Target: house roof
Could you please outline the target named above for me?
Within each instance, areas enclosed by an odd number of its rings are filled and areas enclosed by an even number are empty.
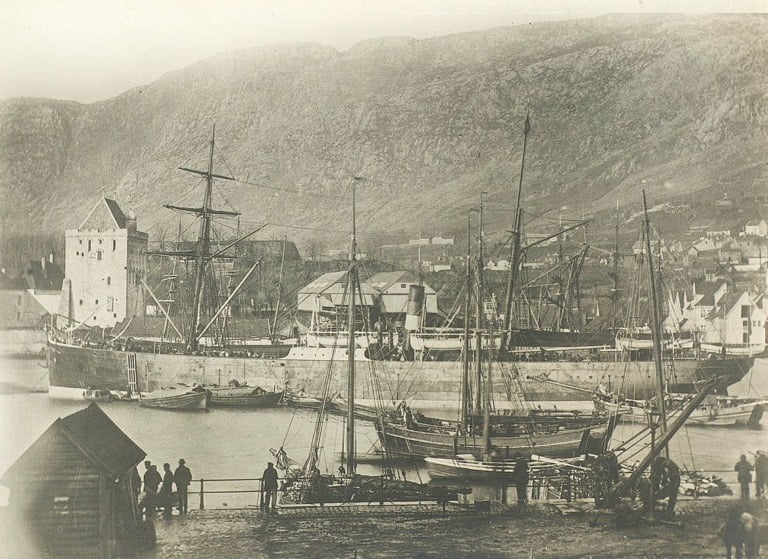
[[[40,260],[31,260],[22,275],[26,283],[25,287],[32,289],[57,290],[61,289],[64,277],[64,273],[58,265],[50,262],[46,262],[44,267]]]
[[[419,279],[415,274],[409,271],[394,271],[390,272],[380,272],[373,275],[365,281],[382,294],[392,286],[399,283],[414,284],[419,284]],[[425,291],[429,293],[434,293],[434,290],[424,283]]]
[[[101,409],[96,403],[91,403],[88,407],[63,418],[58,418],[22,455],[0,479],[3,483],[8,479],[23,473],[24,467],[28,460],[36,460],[35,454],[40,448],[39,444],[55,434],[62,434],[68,439],[100,470],[111,476],[121,476],[144,459],[146,453],[127,436]]]
[[[118,229],[126,229],[126,217],[116,201],[108,198],[102,197],[96,204],[82,223],[80,224],[79,229],[84,229],[86,224],[88,223],[94,213],[102,207],[106,208],[106,209],[114,224]]]

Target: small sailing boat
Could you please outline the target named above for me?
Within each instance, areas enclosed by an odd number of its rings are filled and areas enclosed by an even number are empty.
[[[320,504],[358,502],[384,502],[437,500],[443,502],[457,497],[456,491],[445,487],[432,487],[422,484],[395,478],[394,468],[387,468],[381,476],[363,475],[357,472],[357,458],[355,424],[358,409],[355,403],[356,373],[354,351],[347,351],[347,383],[345,429],[345,447],[342,451],[342,463],[335,474],[322,474],[319,467],[324,428],[329,410],[332,367],[328,369],[324,383],[324,393],[320,395],[317,418],[308,456],[303,466],[288,457],[287,452],[282,448],[274,451],[277,468],[285,474],[283,503],[304,504]],[[354,348],[356,337],[356,295],[360,293],[356,256],[355,205],[355,187],[352,183],[352,228],[350,261],[344,298],[347,302],[347,348]]]
[[[604,448],[615,424],[606,415],[598,413],[562,412],[554,410],[534,410],[530,403],[521,402],[520,409],[512,413],[493,413],[491,400],[492,372],[494,361],[500,366],[499,355],[507,350],[509,327],[508,319],[499,335],[494,333],[493,322],[484,328],[483,320],[486,313],[483,291],[483,199],[481,194],[480,205],[479,248],[476,264],[472,266],[470,217],[467,223],[467,262],[465,291],[460,416],[458,422],[428,417],[415,413],[403,402],[396,412],[384,413],[375,423],[379,440],[385,450],[395,456],[419,458],[432,457],[451,457],[464,454],[486,459],[493,453],[496,459],[505,459],[517,454],[537,454],[552,457],[570,457]],[[522,217],[518,191],[518,207],[516,215],[505,318],[510,316],[509,310],[520,254],[519,240]],[[470,394],[470,353],[474,353],[475,393],[474,405]],[[475,333],[470,333],[470,312],[472,307],[473,291],[476,305],[474,315]],[[530,129],[529,118],[525,119],[525,139]],[[511,377],[522,391],[519,378],[512,372]]]

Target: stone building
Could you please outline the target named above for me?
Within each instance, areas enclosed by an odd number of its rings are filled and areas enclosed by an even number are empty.
[[[63,286],[59,315],[67,318],[70,325],[81,324],[90,327],[111,327],[125,318],[136,315],[144,315],[144,290],[142,282],[146,276],[146,254],[148,234],[137,230],[136,218],[131,210],[126,217],[115,200],[101,198],[78,228],[66,231],[65,277]]]

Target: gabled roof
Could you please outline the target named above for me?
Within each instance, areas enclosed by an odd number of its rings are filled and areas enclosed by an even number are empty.
[[[94,214],[96,212],[101,209],[105,209],[114,225],[118,229],[126,229],[126,218],[116,201],[102,197],[93,208],[88,215],[79,226],[78,229],[84,229],[86,225]]]
[[[319,293],[323,293],[335,285],[346,281],[347,271],[340,271],[338,272],[332,272],[326,273],[316,279],[301,289],[302,292]]]
[[[698,306],[715,306],[714,294],[725,284],[725,280],[720,279],[714,282],[702,282],[698,285],[701,289],[697,288],[697,292],[700,292],[702,295],[701,299],[695,304]]]
[[[394,271],[390,272],[380,272],[373,275],[366,280],[367,283],[381,293],[386,292],[392,285],[400,283],[413,284],[419,284],[419,279],[415,274],[409,271]],[[425,292],[435,292],[432,288],[424,284]]]
[[[36,458],[35,454],[40,448],[38,444],[55,434],[62,434],[68,439],[101,471],[110,476],[121,476],[144,459],[146,453],[129,438],[101,409],[96,403],[91,403],[88,407],[70,415],[56,420],[21,456],[2,477],[1,481],[23,474],[24,464]]]
[[[708,317],[709,319],[722,318],[728,315],[731,311],[739,302],[746,293],[743,290],[738,292],[727,293],[721,298],[717,307],[713,308]],[[752,300],[747,295],[747,298],[751,304],[753,304]]]

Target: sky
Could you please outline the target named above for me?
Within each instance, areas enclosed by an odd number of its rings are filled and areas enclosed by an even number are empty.
[[[662,13],[768,12],[768,0],[349,0],[1,0],[0,9],[0,99],[23,96],[67,99],[87,103],[113,97],[131,88],[151,82],[164,74],[221,52],[272,44],[313,41],[344,50],[362,40],[396,35],[420,38],[547,20],[592,17],[611,12]]]

